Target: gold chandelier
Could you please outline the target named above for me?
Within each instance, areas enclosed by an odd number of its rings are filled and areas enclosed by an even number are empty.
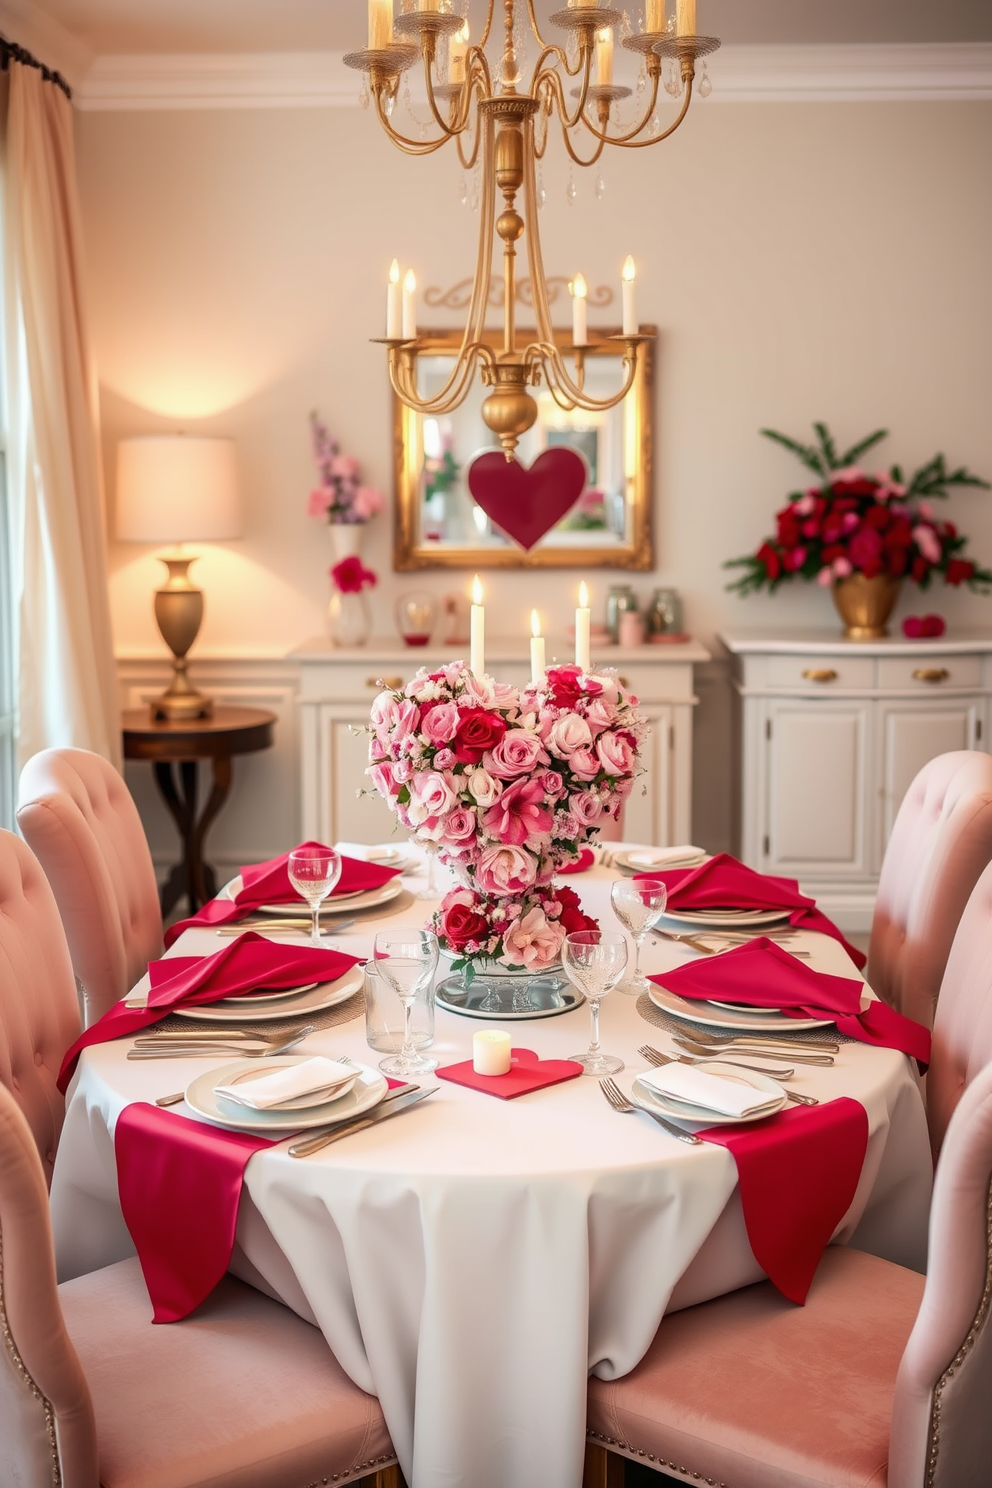
[[[610,132],[612,106],[632,91],[613,82],[613,31],[623,16],[590,0],[554,12],[549,22],[572,39],[571,58],[565,46],[543,39],[532,0],[526,0],[527,19],[539,51],[528,86],[524,87],[515,36],[517,0],[503,0],[503,42],[499,59],[493,64],[486,52],[497,17],[497,0],[488,0],[485,24],[477,44],[469,41],[468,22],[445,0],[403,0],[403,14],[393,17],[393,0],[368,0],[368,48],[345,56],[346,65],[366,72],[377,116],[388,137],[408,155],[427,155],[454,139],[463,170],[481,166],[479,247],[466,325],[452,375],[433,397],[420,397],[416,375],[416,334],[411,315],[400,316],[400,287],[394,276],[386,338],[390,379],[397,396],[414,411],[438,417],[453,411],[465,399],[478,367],[489,392],[481,416],[510,459],[520,436],[535,423],[538,405],[528,389],[545,381],[556,403],[565,410],[604,411],[622,400],[633,385],[640,342],[634,307],[632,261],[625,266],[623,331],[616,339],[624,347],[622,387],[602,400],[585,392],[584,301],[573,319],[572,346],[563,348],[574,364],[574,376],[555,341],[538,230],[536,168],[545,153],[556,115],[569,158],[578,166],[594,166],[608,144],[636,149],[662,142],[681,124],[690,106],[696,59],[716,49],[717,39],[696,35],[695,0],[678,0],[674,31],[665,26],[664,0],[646,0],[646,30],[623,37],[622,46],[645,57],[648,102],[637,124]],[[417,61],[422,58],[433,136],[410,139],[391,123],[401,75]],[[676,60],[685,94],[676,119],[666,130],[652,127],[665,57]],[[525,240],[537,338],[520,345],[515,317],[518,242]],[[503,346],[489,345],[485,325],[495,235],[503,243]],[[586,141],[586,158],[572,140],[580,133]],[[572,292],[580,296],[584,286],[577,275]]]

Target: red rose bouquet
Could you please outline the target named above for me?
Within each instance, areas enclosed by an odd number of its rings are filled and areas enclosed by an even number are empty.
[[[968,541],[951,521],[940,520],[930,503],[957,487],[989,488],[987,483],[963,467],[950,471],[940,453],[905,480],[899,465],[873,475],[865,472],[856,461],[888,434],[879,429],[840,454],[825,424],[816,423],[817,445],[804,445],[770,429],[760,431],[798,456],[818,476],[818,485],[791,494],[786,505],[776,513],[776,530],[753,554],[730,560],[723,566],[743,568],[744,574],[726,587],[744,594],[766,587],[773,592],[781,582],[798,577],[828,586],[855,573],[873,577],[908,578],[926,589],[935,573],[942,574],[946,583],[986,591],[992,583],[992,572],[963,555]]]
[[[376,586],[377,576],[374,571],[364,566],[359,556],[348,556],[332,566],[329,572],[332,582],[340,593],[360,593],[363,588]]]

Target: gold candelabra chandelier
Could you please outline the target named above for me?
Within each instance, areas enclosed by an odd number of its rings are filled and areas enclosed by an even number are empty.
[[[536,167],[544,155],[556,116],[569,158],[578,166],[596,165],[607,144],[637,149],[662,142],[681,125],[691,102],[696,59],[716,49],[717,39],[696,35],[695,0],[676,0],[676,28],[666,27],[663,0],[646,0],[646,30],[622,38],[624,48],[643,55],[647,74],[647,106],[637,124],[610,132],[613,105],[632,91],[613,82],[613,32],[623,15],[592,0],[569,4],[551,15],[549,22],[573,41],[571,49],[543,37],[532,0],[526,0],[527,17],[539,54],[525,87],[515,38],[517,0],[502,0],[503,42],[495,66],[486,53],[497,22],[498,0],[488,0],[486,20],[478,42],[471,42],[468,21],[441,0],[403,0],[403,13],[394,17],[392,0],[368,0],[368,47],[344,57],[348,66],[365,71],[378,120],[391,140],[408,155],[428,155],[454,139],[463,170],[481,167],[479,247],[466,324],[454,369],[444,386],[432,397],[420,397],[416,374],[416,328],[411,285],[401,286],[395,264],[389,288],[386,338],[390,379],[397,396],[414,411],[439,417],[451,412],[464,400],[478,368],[488,392],[481,415],[510,459],[520,436],[536,422],[537,404],[529,389],[545,381],[555,402],[565,410],[604,411],[624,399],[634,381],[640,342],[634,304],[634,269],[629,257],[624,269],[623,330],[616,339],[624,347],[622,387],[612,396],[597,399],[585,391],[585,354],[588,343],[581,275],[574,279],[572,347],[556,346],[539,237]],[[391,122],[401,76],[420,56],[434,135],[421,139],[408,138]],[[676,59],[685,95],[676,119],[663,132],[652,127],[665,57]],[[485,325],[495,236],[502,241],[504,290],[502,346],[488,344]],[[537,337],[521,345],[515,318],[518,243],[525,241]],[[587,156],[574,145],[573,134],[585,137]],[[563,350],[574,363],[570,372]]]

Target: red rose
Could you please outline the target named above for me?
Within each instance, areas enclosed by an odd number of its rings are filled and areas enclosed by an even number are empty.
[[[777,515],[777,540],[780,546],[791,549],[798,545],[800,534],[800,523],[790,507]]]
[[[364,586],[374,586],[377,582],[377,576],[373,571],[365,567],[358,556],[351,556],[344,559],[329,570],[330,576],[334,584],[341,593],[359,593]]]
[[[562,667],[549,669],[547,673],[547,687],[556,706],[569,709],[574,708],[581,694],[579,683],[581,672],[577,666],[570,665]]]
[[[846,550],[843,544],[833,543],[824,547],[821,553],[821,561],[825,564],[830,564],[837,558],[846,556]]]
[[[953,558],[948,563],[945,577],[947,583],[955,586],[970,579],[974,572],[974,565],[971,561]]]
[[[880,532],[885,530],[890,524],[892,520],[891,514],[885,506],[879,505],[874,505],[865,512],[863,520],[869,526]]]
[[[764,565],[767,579],[773,582],[781,576],[782,570],[781,558],[775,548],[770,543],[766,542],[761,545],[756,556]]]
[[[848,545],[848,555],[853,566],[870,577],[882,571],[881,559],[882,541],[877,531],[873,527],[862,526],[853,535]]]
[[[888,571],[894,577],[903,577],[906,571],[908,560],[908,552],[906,548],[900,547],[889,550],[887,561]]]
[[[835,496],[848,497],[856,497],[873,496],[878,488],[878,483],[872,479],[863,477],[856,479],[837,480],[831,486],[831,490]]]
[[[489,936],[489,928],[486,918],[476,910],[463,904],[455,904],[443,912],[441,919],[442,933],[451,948],[455,950],[462,950],[471,941],[480,942]]]
[[[929,571],[930,566],[926,560],[921,556],[917,556],[913,562],[911,570],[911,576],[914,581],[919,582],[923,580]]]
[[[451,744],[456,759],[463,763],[475,764],[480,761],[484,752],[493,749],[499,743],[506,731],[506,724],[502,717],[483,708],[473,708],[462,712],[457,730]]]

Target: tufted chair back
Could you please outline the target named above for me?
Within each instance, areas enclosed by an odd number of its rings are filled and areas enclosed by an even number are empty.
[[[85,1025],[91,1025],[132,987],[145,971],[148,961],[162,954],[162,923],[154,870],[138,812],[122,777],[106,760],[88,751],[66,748],[43,751],[27,762],[20,779],[18,826],[42,864],[53,889],[69,945],[75,975],[82,987]]]
[[[0,1085],[7,1089],[24,1114],[50,1182],[56,1147],[64,1116],[64,1100],[55,1086],[64,1052],[80,1034],[80,1017],[69,954],[52,891],[36,857],[12,832],[0,831]]]
[[[965,908],[949,955],[934,1022],[931,1060],[927,1081],[927,1114],[934,1156],[941,1151],[948,1124],[969,1083],[992,1059],[992,864],[983,872]]]
[[[884,857],[873,918],[866,977],[878,996],[909,1017],[930,1027],[952,940],[972,889],[992,856],[992,756],[974,751],[954,751],[931,760],[914,778],[900,807]]]
[[[98,1488],[96,1432],[89,1391],[80,1363],[65,1328],[59,1303],[46,1186],[31,1132],[14,1097],[0,1084],[0,1296],[3,1300],[6,1326],[0,1333],[0,1482],[20,1488],[49,1488],[60,1481],[64,1488]]]
[[[950,1120],[935,1177],[926,1285],[920,1309],[901,1361],[894,1400],[888,1472],[888,1488],[952,1488],[988,1482],[992,1460],[992,1313],[989,1308],[992,1282],[992,1065],[987,1063],[974,1076]],[[938,1007],[938,1020],[945,1009],[942,1000]]]

